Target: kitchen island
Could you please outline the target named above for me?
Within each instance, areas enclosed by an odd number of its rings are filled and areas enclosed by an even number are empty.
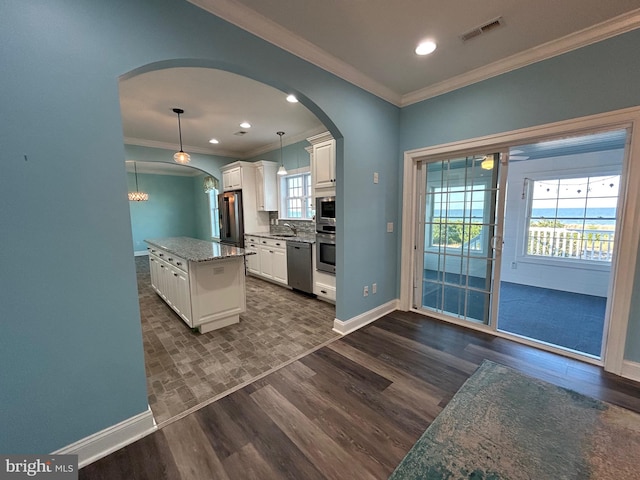
[[[144,240],[148,245],[151,280],[152,287],[186,324],[202,333],[206,333],[239,322],[239,315],[246,310],[244,256],[252,254],[241,248],[187,237],[169,237],[165,238]]]

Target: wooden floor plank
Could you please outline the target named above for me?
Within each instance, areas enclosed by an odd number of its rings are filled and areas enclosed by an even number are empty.
[[[355,478],[367,480],[376,478],[366,469],[366,465],[355,462],[354,458],[349,455],[331,438],[327,435],[310,420],[283,397],[273,388],[273,387],[269,385],[251,394],[253,399],[280,428],[314,464],[319,470],[323,471],[327,479],[340,480],[347,478]]]
[[[179,421],[167,425],[163,430],[182,480],[198,480],[206,478],[213,478],[223,480],[230,480],[221,462],[195,416],[190,415]]]
[[[364,478],[386,479],[434,418],[483,360],[490,359],[550,382],[640,412],[640,384],[606,373],[599,367],[489,335],[408,312],[394,312],[237,391],[80,470],[82,480],[159,479],[184,480],[188,478],[275,479],[314,480]]]
[[[238,425],[248,438],[252,438],[252,445],[269,464],[272,469],[280,474],[281,478],[295,480],[302,479],[321,480],[326,478],[313,464],[295,444],[252,399],[246,391],[240,390],[218,401],[228,413],[230,420]]]
[[[281,474],[273,469],[270,465],[255,448],[252,444],[247,444],[236,452],[224,460],[224,467],[231,479],[256,480],[278,480],[282,478]]]

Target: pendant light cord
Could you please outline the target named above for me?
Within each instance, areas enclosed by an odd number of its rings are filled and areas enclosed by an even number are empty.
[[[183,149],[182,139],[181,132],[181,124],[180,113],[176,114],[178,115],[179,131],[180,146],[180,150],[182,153]]]
[[[137,169],[137,164],[135,161],[134,163],[135,180],[136,182],[136,192],[140,191],[139,190],[138,186]]]

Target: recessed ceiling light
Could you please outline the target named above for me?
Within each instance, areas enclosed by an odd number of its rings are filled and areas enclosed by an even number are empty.
[[[295,95],[291,94],[286,97],[286,100],[291,103],[297,103],[298,101],[298,100]]]
[[[217,144],[220,142],[217,139],[213,138],[209,140],[209,143],[213,144]]]
[[[422,42],[416,47],[415,52],[418,55],[427,55],[431,53],[436,50],[436,46],[435,42],[431,41],[425,41],[423,42]]]
[[[239,126],[242,128],[251,128],[251,124],[247,122],[242,122]]]

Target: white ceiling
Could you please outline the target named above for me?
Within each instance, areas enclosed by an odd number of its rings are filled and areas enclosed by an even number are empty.
[[[275,132],[284,130],[283,145],[291,144],[327,130],[320,121],[302,104],[286,102],[286,93],[251,79],[224,71],[205,68],[175,68],[149,72],[120,81],[120,101],[125,143],[178,150],[179,146],[178,119],[172,108],[180,108],[185,111],[181,116],[183,148],[187,153],[203,153],[223,155],[235,158],[248,158],[279,147],[280,138]],[[242,128],[238,125],[246,120],[252,128]],[[216,138],[221,142],[215,146],[208,142],[212,138]],[[240,131],[246,131],[245,136],[234,135]]]
[[[199,6],[398,105],[405,105],[528,64],[640,26],[640,0],[363,0],[188,0]],[[504,26],[463,43],[460,35],[499,17],[504,20]],[[432,38],[439,46],[432,55],[421,57],[414,54],[418,41]]]
[[[300,0],[285,2],[281,0],[187,0],[397,105],[407,105],[635,28],[640,27],[640,0],[540,0],[534,1],[484,0]],[[326,130],[317,118],[300,103],[292,104],[285,101],[286,93],[247,78],[223,71],[200,68],[180,68],[149,72],[121,81],[120,89],[124,136],[127,143],[178,150],[177,118],[171,108],[183,108],[182,127],[184,150],[191,153],[209,153],[244,159],[279,147],[278,130],[285,131],[284,144],[290,144]],[[502,18],[503,26],[464,42],[459,36],[498,17]],[[421,58],[413,53],[417,42],[428,37],[435,40],[439,48],[431,55]],[[243,121],[251,122],[252,128],[243,130],[239,125]],[[217,146],[207,143],[212,136],[221,141]],[[248,131],[244,136],[233,135],[240,130]]]

